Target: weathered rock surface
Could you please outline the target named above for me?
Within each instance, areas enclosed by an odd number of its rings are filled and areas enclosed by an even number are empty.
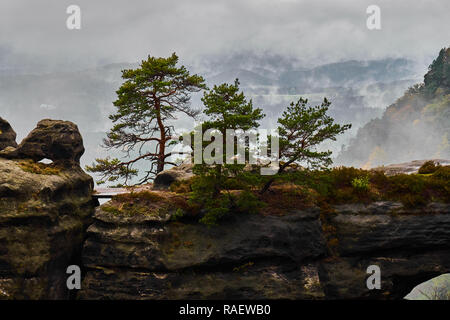
[[[341,257],[328,261],[323,261],[320,265],[319,270],[320,280],[325,292],[327,299],[401,299],[418,284],[440,274],[450,271],[450,254],[448,249],[437,249],[439,250],[421,251],[408,251],[393,253],[385,253],[379,250],[376,252],[367,252],[366,255]],[[366,283],[368,277],[367,268],[372,265],[377,265],[380,269],[381,289],[369,290]]]
[[[319,299],[325,297],[319,283],[316,265],[295,266],[273,262],[271,266],[259,265],[253,265],[246,270],[235,270],[224,268],[220,271],[200,272],[196,271],[168,272],[99,267],[95,270],[89,270],[78,298],[85,299],[209,299]]]
[[[92,218],[94,207],[92,198],[93,180],[78,167],[64,168],[57,168],[52,166],[53,171],[43,174],[32,173],[34,163],[0,158],[0,299],[65,299],[70,296],[66,286],[66,268],[72,264],[80,264],[80,253],[86,229]]]
[[[422,283],[414,288],[404,299],[411,300],[450,300],[450,273],[446,273]]]
[[[320,222],[318,209],[290,212],[283,216],[238,215],[217,227],[209,228],[197,223],[172,222],[168,211],[156,216],[135,216],[106,212],[101,207],[97,209],[94,223],[88,228],[88,237],[83,250],[83,264],[88,269],[78,298],[87,299],[285,299],[401,299],[416,285],[434,276],[450,271],[450,205],[433,203],[424,208],[411,210],[395,202],[379,202],[368,205],[356,204],[337,206],[324,228],[334,227],[336,241],[335,254],[331,255],[324,242],[323,227]],[[368,290],[366,283],[368,277],[367,268],[372,264],[381,268],[381,290]]]
[[[36,162],[45,159],[49,159],[56,163],[66,165],[79,164],[80,158],[84,152],[83,140],[77,126],[73,123],[68,121],[44,119],[38,122],[37,127],[31,131],[25,139],[15,148],[9,148],[0,152],[0,157],[12,159],[32,159]]]
[[[7,147],[17,147],[16,138],[16,134],[15,132],[7,121],[0,117],[0,150],[2,150],[6,148]]]
[[[193,171],[193,165],[189,163],[184,163],[180,165],[161,172],[155,177],[153,188],[155,190],[165,190],[169,188],[171,184],[177,181],[181,181],[190,179],[194,176]]]
[[[95,215],[95,222],[88,230],[88,237],[83,250],[83,265],[89,269],[83,282],[80,298],[94,299],[101,298],[165,299],[170,298],[287,298],[294,299],[323,297],[318,281],[316,267],[308,262],[326,256],[326,249],[317,210],[292,212],[282,217],[242,215],[213,228],[196,223],[169,222],[170,216],[164,215],[157,217],[123,219],[105,211],[100,206]]]
[[[332,259],[321,261],[319,273],[327,298],[348,299],[371,298],[383,299],[392,298],[401,299],[416,285],[434,276],[450,271],[450,204],[431,203],[427,207],[412,209],[404,208],[400,203],[390,202],[378,202],[370,205],[354,204],[336,206],[336,214],[329,223],[335,230],[336,248],[337,256]],[[381,290],[369,290],[366,285],[367,269],[371,265],[376,265],[380,267],[381,273]]]

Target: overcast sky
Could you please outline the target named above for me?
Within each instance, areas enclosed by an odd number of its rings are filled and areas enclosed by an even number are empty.
[[[436,56],[439,49],[450,44],[449,32],[450,28],[450,0],[413,1],[409,0],[384,1],[376,0],[311,1],[295,0],[178,0],[135,0],[131,1],[117,0],[36,0],[32,1],[12,0],[0,0],[0,63],[3,67],[8,64],[17,65],[20,60],[27,66],[42,64],[49,68],[69,64],[75,68],[114,62],[132,62],[140,60],[149,54],[162,56],[176,51],[184,61],[188,62],[204,54],[226,54],[233,52],[251,51],[256,53],[267,52],[297,57],[308,64],[331,62],[350,59],[369,59],[400,56],[426,61]],[[81,7],[81,30],[67,30],[66,25],[66,9],[71,3]],[[376,3],[381,9],[381,30],[368,30],[366,26],[366,7]]]

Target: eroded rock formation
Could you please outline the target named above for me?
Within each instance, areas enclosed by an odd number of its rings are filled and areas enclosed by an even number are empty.
[[[93,183],[92,178],[83,172],[80,168],[62,169],[52,174],[40,174],[29,172],[32,163],[9,160],[0,158],[0,298],[13,299],[64,299],[69,297],[66,285],[66,268],[71,264],[80,264],[79,259],[80,251],[84,238],[84,233],[91,220],[94,209],[92,194]]]
[[[107,212],[101,207],[96,211],[94,224],[88,228],[88,237],[83,250],[83,264],[89,269],[83,282],[79,297],[85,299],[222,299],[230,298],[247,299],[277,298],[294,299],[312,299],[325,297],[318,283],[317,266],[313,262],[326,255],[326,249],[317,210],[291,212],[282,217],[250,215],[242,215],[213,228],[197,223],[191,224],[171,222],[166,214],[144,218]]]
[[[93,180],[78,165],[79,158],[84,150],[80,134],[74,125],[69,122],[43,120],[19,146],[13,144],[14,139],[9,139],[8,147],[0,155],[0,299],[66,299],[70,297],[66,285],[66,268],[72,264],[80,264],[80,254],[87,226],[90,224],[96,206],[92,198]],[[55,160],[53,164],[35,163],[43,158]],[[9,126],[9,138],[15,136]]]
[[[83,140],[77,126],[73,123],[68,121],[44,119],[38,122],[37,127],[31,131],[25,139],[15,148],[9,148],[0,152],[0,157],[12,159],[31,159],[37,162],[44,159],[49,159],[58,164],[66,165],[79,164],[80,159],[84,152]]]
[[[15,132],[7,121],[0,117],[0,150],[2,150],[8,147],[17,147],[16,138],[16,134]]]
[[[174,222],[170,220],[171,213],[165,211],[164,215],[143,217],[125,213],[109,212],[101,207],[97,209],[94,225],[90,225],[82,256],[87,272],[78,297],[85,299],[289,299],[401,299],[417,284],[434,276],[450,271],[450,205],[433,203],[423,209],[409,209],[396,202],[380,202],[369,205],[355,204],[336,207],[323,224],[319,216],[319,209],[288,212],[283,216],[239,215],[217,227],[209,228],[197,223]],[[367,268],[372,264],[381,268],[381,290],[369,290],[365,282],[368,277]]]

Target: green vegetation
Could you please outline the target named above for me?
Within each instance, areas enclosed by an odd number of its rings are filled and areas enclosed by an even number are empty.
[[[300,98],[296,103],[292,102],[283,113],[278,120],[279,125],[278,129],[280,138],[279,143],[279,152],[280,160],[286,161],[279,166],[278,175],[282,173],[288,167],[294,163],[304,162],[313,167],[328,166],[332,163],[331,157],[331,151],[317,151],[317,147],[323,142],[329,140],[336,141],[336,136],[351,128],[350,124],[341,125],[334,123],[334,119],[327,115],[328,110],[331,103],[325,98],[320,106],[308,106],[308,100]],[[276,177],[268,180],[261,191],[262,194],[267,191],[275,180]]]
[[[422,89],[425,95],[429,97],[435,95],[439,88],[445,87],[447,91],[450,86],[450,63],[449,59],[450,55],[450,48],[444,48],[440,50],[440,51],[438,56],[429,67],[429,71],[424,78],[424,86]]]
[[[355,178],[351,181],[351,183],[352,187],[357,191],[365,192],[369,190],[369,176],[363,176],[365,177]]]
[[[174,181],[169,187],[170,191],[177,193],[187,193],[192,191],[191,185],[192,183],[192,178],[187,180]]]
[[[400,174],[392,176],[387,176],[381,171],[357,169],[352,167],[343,167],[321,170],[297,169],[281,174],[273,184],[271,191],[261,195],[257,191],[264,182],[264,179],[254,179],[255,184],[248,187],[251,191],[246,191],[246,199],[250,202],[250,194],[256,202],[250,207],[252,212],[256,211],[274,214],[281,214],[288,209],[299,209],[312,206],[318,206],[322,207],[335,204],[354,203],[367,203],[384,200],[401,201],[406,207],[412,207],[424,205],[432,201],[450,202],[450,166],[442,166],[433,173],[428,175],[416,174]],[[243,191],[223,190],[222,194],[243,194]],[[247,173],[256,177],[258,173]]]
[[[265,205],[260,196],[255,195],[255,188],[259,188],[261,194],[266,193],[274,182],[284,173],[285,169],[291,166],[295,167],[302,162],[306,163],[313,167],[325,167],[331,164],[331,151],[317,151],[317,147],[326,140],[335,140],[337,136],[351,127],[349,124],[341,125],[334,123],[334,119],[327,115],[330,102],[325,98],[322,104],[318,106],[308,106],[308,100],[300,98],[296,103],[292,102],[278,119],[279,127],[279,156],[282,161],[276,176],[263,177],[248,170],[244,170],[246,164],[226,164],[225,142],[218,142],[217,149],[223,151],[218,155],[212,153],[207,156],[215,160],[215,164],[194,165],[194,171],[196,178],[192,181],[190,199],[191,203],[198,203],[207,213],[200,221],[209,225],[214,225],[231,211],[236,212],[256,212]],[[243,93],[239,91],[239,83],[237,79],[233,85],[222,84],[205,93],[202,99],[205,106],[204,113],[209,118],[203,125],[202,130],[213,129],[225,136],[227,129],[241,129],[246,131],[259,127],[259,122],[264,116],[259,108],[254,108],[251,100],[247,101]],[[246,139],[244,154],[238,155],[248,160],[248,156],[250,145]],[[238,193],[232,193],[227,190],[243,190]],[[173,190],[181,189],[177,184]],[[183,186],[183,190],[188,190],[187,186]]]
[[[254,211],[258,204],[257,198],[247,190],[236,194],[224,192],[230,184],[240,185],[240,189],[247,189],[249,185],[248,176],[244,171],[245,164],[226,164],[226,146],[225,141],[217,141],[220,154],[215,154],[215,149],[208,154],[205,163],[194,165],[194,172],[196,176],[191,186],[192,192],[189,202],[199,204],[207,212],[200,221],[208,225],[213,225],[231,211]],[[222,84],[204,93],[202,100],[205,106],[204,113],[209,119],[202,124],[202,130],[212,130],[219,133],[226,138],[226,130],[230,129],[247,131],[259,127],[258,121],[264,117],[261,108],[254,108],[251,100],[247,101],[243,92],[239,92],[239,83],[237,79],[234,84]],[[243,156],[248,154],[249,146],[247,142]],[[208,160],[214,159],[213,164],[209,164]]]
[[[232,84],[224,83],[204,92],[202,100],[204,107],[203,113],[205,120],[202,124],[202,134],[209,133],[211,143],[202,145],[204,162],[193,166],[194,178],[173,183],[167,193],[142,192],[116,196],[113,200],[111,207],[104,206],[104,210],[117,214],[159,214],[171,212],[173,220],[195,219],[208,225],[215,225],[232,213],[284,214],[291,209],[299,209],[312,206],[319,206],[326,211],[334,204],[378,201],[385,200],[401,201],[406,207],[418,207],[433,201],[450,202],[449,169],[429,161],[419,169],[419,174],[387,176],[381,171],[357,169],[346,167],[328,169],[332,162],[331,151],[319,149],[323,142],[335,141],[336,137],[350,128],[350,124],[338,124],[327,114],[331,103],[325,98],[320,105],[310,106],[307,99],[300,97],[297,102],[291,102],[278,119],[279,149],[280,167],[274,176],[261,176],[259,166],[249,164],[250,138],[234,142],[234,153],[245,159],[244,163],[229,163],[226,153],[226,141],[216,140],[216,137],[225,137],[228,129],[248,131],[259,127],[259,121],[265,116],[260,108],[254,107],[252,100],[247,100],[237,80]],[[97,159],[97,163],[86,169],[92,172],[101,173],[107,181],[114,182],[123,179],[126,184],[139,173],[133,166],[137,161],[148,160],[151,166],[139,183],[144,183],[163,170],[170,153],[167,148],[176,142],[173,137],[173,127],[167,124],[175,112],[181,112],[193,117],[199,113],[188,106],[190,93],[206,89],[203,78],[197,75],[191,76],[184,67],[176,67],[179,58],[174,54],[168,58],[148,57],[137,70],[123,70],[124,83],[118,91],[117,112],[109,117],[115,124],[108,134],[105,145],[110,148],[125,148],[128,156],[135,150],[147,150],[144,146],[155,146],[155,151],[140,152],[136,159],[125,162],[115,159]],[[394,105],[387,109],[383,118],[375,120],[367,125],[368,135],[363,141],[372,141],[372,136],[381,139],[374,144],[362,143],[362,162],[372,165],[387,153],[382,149],[386,139],[386,123],[394,124],[397,129],[399,121],[423,130],[430,123],[439,124],[439,136],[412,135],[422,147],[430,144],[427,139],[440,139],[439,152],[449,151],[448,127],[450,95],[448,91],[448,82],[450,49],[443,49],[425,77],[424,84],[413,86]],[[402,138],[395,144],[407,144],[411,137],[402,137],[400,133],[391,135],[393,139]],[[333,232],[329,230],[329,239],[333,248]],[[268,148],[271,153],[272,147],[269,142]]]
[[[449,125],[450,121],[450,48],[443,48],[430,66],[428,71],[424,77],[424,82],[411,87],[395,103],[388,107],[381,118],[370,121],[359,130],[356,136],[343,150],[336,159],[338,163],[350,163],[359,167],[373,167],[388,163],[400,162],[406,153],[412,159],[425,159],[429,157],[446,159],[450,157],[450,129]]]
[[[167,192],[137,191],[139,192],[134,192],[116,195],[112,199],[101,207],[103,211],[111,213],[120,216],[128,216],[143,215],[164,218],[170,214],[173,220],[177,220],[186,217],[194,217],[198,215],[199,211],[199,206],[189,204],[185,195],[178,195],[174,193]]]
[[[450,166],[441,166],[433,174],[400,174],[388,177],[382,171],[357,169],[352,167],[343,167],[322,170],[308,169],[297,167],[278,176],[269,192],[259,194],[260,187],[266,183],[257,172],[245,171],[252,179],[248,178],[244,189],[241,185],[224,184],[219,195],[210,198],[201,194],[212,196],[212,181],[198,176],[179,184],[188,192],[159,192],[143,191],[115,196],[111,202],[102,206],[102,210],[121,216],[145,215],[163,218],[170,214],[173,221],[198,221],[209,226],[217,225],[232,214],[237,215],[246,213],[268,215],[283,215],[293,210],[315,207],[321,207],[321,218],[330,250],[337,246],[337,240],[332,226],[326,223],[328,216],[333,213],[332,205],[355,203],[370,203],[376,201],[398,201],[408,208],[419,208],[433,201],[450,203]]]

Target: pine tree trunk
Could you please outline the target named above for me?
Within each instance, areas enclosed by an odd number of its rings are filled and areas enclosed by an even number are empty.
[[[160,106],[160,102],[158,99],[155,103],[155,105],[157,112],[157,121],[160,132],[160,137],[159,148],[157,164],[157,173],[158,173],[164,170],[165,154],[165,145],[166,141],[165,132],[165,127],[163,123],[161,117]]]

